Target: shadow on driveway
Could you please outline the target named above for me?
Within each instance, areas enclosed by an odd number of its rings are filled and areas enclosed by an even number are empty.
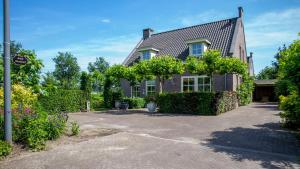
[[[293,134],[289,131],[282,129],[278,123],[265,123],[267,124],[253,126],[253,128],[245,128],[241,127],[231,128],[227,130],[223,131],[216,131],[211,134],[211,138],[206,140],[207,142],[205,145],[211,148],[216,152],[222,152],[228,154],[233,159],[237,161],[249,160],[252,161],[259,161],[261,166],[264,168],[292,168],[291,163],[297,163],[300,153],[299,142]]]

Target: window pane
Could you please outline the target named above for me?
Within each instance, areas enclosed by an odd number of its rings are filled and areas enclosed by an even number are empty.
[[[195,55],[200,55],[201,53],[201,44],[197,43],[199,44],[192,44],[192,54]]]
[[[150,51],[146,51],[144,52],[143,53],[143,59],[145,60],[149,60],[150,58]]]
[[[198,91],[201,92],[204,90],[204,86],[202,85],[198,85]]]
[[[204,91],[209,92],[210,92],[210,85],[205,85],[204,87]]]
[[[204,84],[210,84],[210,78],[209,77],[205,77],[204,80]]]
[[[194,87],[194,78],[189,78],[189,85],[193,85]]]

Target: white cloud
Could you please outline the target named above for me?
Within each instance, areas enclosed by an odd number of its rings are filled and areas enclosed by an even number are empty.
[[[288,43],[297,37],[297,33],[300,29],[300,8],[295,8],[293,9],[288,9],[283,11],[277,12],[270,12],[259,15],[249,21],[245,23],[246,36],[247,40],[247,46],[251,48],[252,47],[263,48],[268,47],[279,46],[285,43]]]
[[[102,19],[101,22],[104,23],[110,23],[112,21],[109,19]]]
[[[45,65],[45,70],[54,70],[54,63],[49,59],[56,56],[58,52],[71,52],[78,60],[80,67],[84,70],[86,70],[88,63],[95,61],[97,57],[103,56],[111,64],[121,63],[128,55],[137,43],[139,41],[140,37],[136,35],[130,35],[126,36],[122,36],[110,38],[100,38],[88,40],[84,42],[80,43],[76,43],[57,48],[46,49],[40,50],[36,50],[37,54],[40,58],[44,59]]]
[[[287,9],[282,11],[276,12],[270,12],[264,13],[253,18],[247,22],[245,22],[246,41],[247,43],[248,51],[254,51],[254,60],[255,72],[257,73],[266,66],[270,65],[272,60],[274,60],[274,56],[276,53],[278,48],[284,44],[290,44],[293,40],[297,38],[297,34],[300,30],[300,8],[295,8],[291,9]]]
[[[189,26],[197,24],[200,24],[210,22],[217,20],[229,18],[227,17],[230,16],[228,13],[224,13],[219,11],[213,10],[208,10],[195,15],[187,16],[180,18],[180,20],[181,24],[185,26]]]

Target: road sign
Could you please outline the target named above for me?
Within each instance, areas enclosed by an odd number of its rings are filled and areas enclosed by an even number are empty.
[[[13,58],[13,62],[17,65],[25,65],[28,61],[27,57],[18,55],[14,57]]]

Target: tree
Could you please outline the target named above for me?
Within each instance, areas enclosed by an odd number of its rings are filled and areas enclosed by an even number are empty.
[[[256,77],[256,79],[260,80],[264,80],[275,79],[277,78],[277,72],[275,67],[273,66],[267,66],[259,72]]]
[[[88,72],[83,71],[81,74],[80,81],[80,90],[83,90],[86,96],[86,99],[89,100],[90,100],[90,97],[92,89],[91,79],[92,79],[90,74],[86,73]]]
[[[47,90],[45,91],[50,91],[54,89],[58,89],[57,88],[59,84],[55,77],[54,77],[53,73],[49,72],[46,73],[46,74],[42,76],[43,78],[42,84],[41,82],[43,88]]]
[[[98,92],[103,91],[104,81],[105,77],[104,74],[101,73],[97,70],[94,71],[90,73],[91,75],[92,90]]]
[[[59,82],[61,87],[65,89],[73,89],[77,87],[79,80],[80,72],[80,68],[77,62],[77,60],[71,53],[67,52],[65,53],[59,52],[58,54],[53,60],[55,63],[55,69],[53,73],[53,74],[55,77]]]
[[[36,59],[38,58],[33,50],[27,50],[22,48],[22,44],[17,42],[11,41],[10,48],[11,46],[11,55],[10,57],[12,58],[17,55],[25,56],[28,60],[27,64],[25,65],[16,65],[12,63],[11,64],[11,75],[12,83],[15,84],[19,83],[22,84],[27,87],[32,87],[35,92],[39,92],[39,87],[41,70],[43,67],[42,61],[40,59]],[[3,74],[3,66],[0,67],[0,74]],[[0,64],[2,65],[3,63],[2,57],[0,60]],[[2,75],[0,79],[2,83],[3,82],[3,78]]]
[[[280,93],[286,93],[288,96],[280,96],[280,108],[284,111],[279,115],[285,120],[285,124],[289,127],[300,128],[300,72],[300,39],[296,39],[290,46],[284,50],[280,52],[279,65],[278,63],[279,69],[278,73],[279,81],[277,84],[277,88],[281,89]],[[283,85],[283,88],[279,87]],[[300,32],[298,35],[300,36]]]
[[[109,67],[109,63],[106,61],[105,60],[103,57],[99,57],[95,59],[97,60],[93,63],[90,62],[88,66],[88,69],[90,73],[95,71],[96,70],[100,72],[101,73],[105,73],[105,72]]]
[[[165,80],[170,79],[173,75],[178,74],[183,74],[184,72],[184,66],[182,62],[176,59],[175,58],[175,57],[168,55],[162,55],[151,59],[145,62],[144,65],[146,62],[146,68],[148,65],[149,74],[157,77],[157,78],[159,82],[159,93],[161,93],[163,92],[163,88],[162,88],[165,81]]]
[[[205,52],[204,53],[202,57],[189,56],[186,61],[186,68],[189,72],[193,74],[204,75],[204,74],[209,76],[211,80],[211,83],[214,84],[213,77],[213,75],[218,74],[237,74],[246,75],[247,71],[247,65],[243,63],[243,62],[236,58],[226,57],[222,57],[220,52],[216,50],[209,50]]]

